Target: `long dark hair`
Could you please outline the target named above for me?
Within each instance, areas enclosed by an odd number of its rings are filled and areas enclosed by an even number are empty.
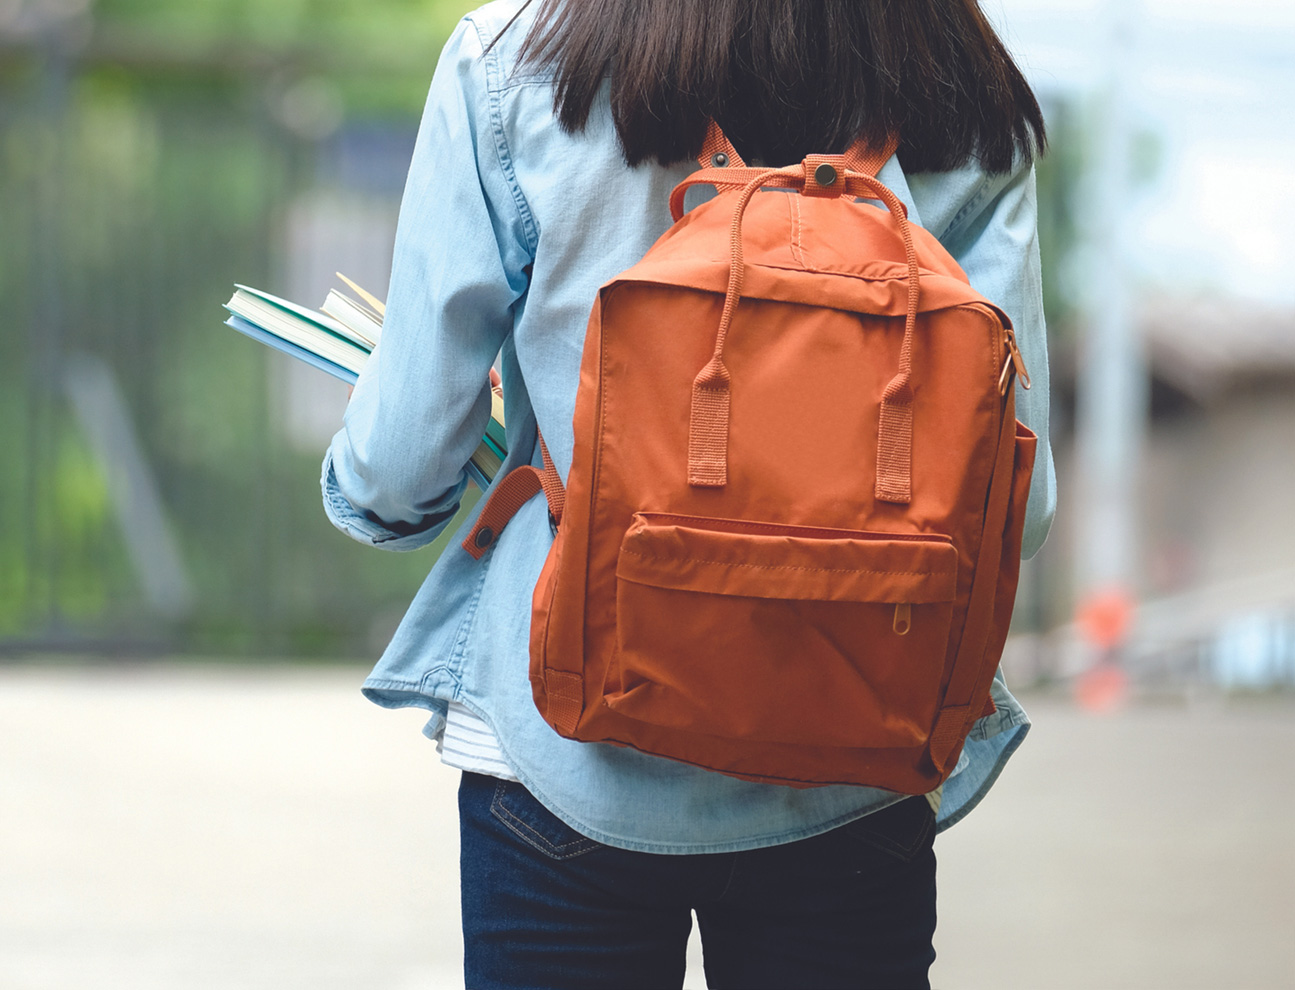
[[[900,158],[908,172],[945,171],[976,157],[989,171],[1008,171],[1017,152],[1029,159],[1045,147],[1045,128],[1039,105],[1026,80],[974,0],[543,0],[522,47],[521,63],[555,73],[555,111],[562,127],[572,133],[583,130],[605,76],[611,75],[611,108],[626,161],[633,166],[652,159],[666,166],[698,155],[709,118],[715,118],[744,156],[777,166],[801,160],[806,154],[840,152],[861,137],[878,146],[892,133],[900,135]]]

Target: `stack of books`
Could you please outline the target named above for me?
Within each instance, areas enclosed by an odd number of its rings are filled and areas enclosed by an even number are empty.
[[[234,294],[224,307],[231,313],[225,324],[244,334],[353,385],[380,338],[386,308],[382,302],[339,272],[338,277],[355,293],[354,297],[336,288],[330,291],[319,312],[246,285],[236,285]],[[492,389],[492,413],[487,430],[466,468],[481,490],[485,490],[497,475],[507,452],[502,392],[496,384]]]

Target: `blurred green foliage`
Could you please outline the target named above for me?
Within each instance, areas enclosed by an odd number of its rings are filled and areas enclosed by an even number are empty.
[[[297,0],[103,0],[92,7],[93,32],[65,58],[38,40],[0,53],[0,309],[7,327],[0,335],[0,463],[0,510],[11,524],[0,527],[0,648],[161,649],[215,655],[371,656],[425,576],[437,549],[410,555],[377,554],[336,533],[322,515],[318,483],[320,451],[302,451],[287,442],[273,415],[271,394],[282,385],[282,358],[220,326],[234,280],[270,286],[283,273],[283,219],[294,198],[318,186],[322,143],[286,127],[277,101],[299,77],[322,80],[343,98],[333,129],[380,117],[390,130],[412,136],[439,48],[468,3],[367,0],[364,4]],[[197,599],[193,613],[168,620],[150,608],[125,545],[104,464],[72,412],[62,377],[68,359],[87,355],[111,369],[157,486]],[[386,193],[394,213],[398,188]]]
[[[191,49],[246,44],[285,54],[307,47],[338,51],[350,62],[369,60],[376,66],[391,65],[407,67],[436,53],[462,14],[479,4],[456,0],[222,0],[97,0],[92,9],[96,24],[109,31],[127,31],[158,42]]]
[[[182,63],[214,77],[245,72],[248,68],[282,77],[308,75],[326,78],[342,95],[350,112],[416,113],[420,108],[439,50],[461,16],[479,4],[460,0],[208,0],[178,3],[173,0],[98,0],[94,7],[95,37],[105,50],[130,59],[144,79]]]

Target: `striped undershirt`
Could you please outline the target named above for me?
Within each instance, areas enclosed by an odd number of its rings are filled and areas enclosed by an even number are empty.
[[[469,709],[459,703],[449,702],[444,733],[437,745],[443,763],[457,769],[513,781],[518,779],[505,760],[494,732],[487,723]]]

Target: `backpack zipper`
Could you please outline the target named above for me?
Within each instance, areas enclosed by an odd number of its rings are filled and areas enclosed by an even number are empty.
[[[1000,394],[1006,394],[1011,369],[1014,369],[1024,389],[1028,390],[1031,386],[1031,381],[1017,343],[1013,329],[1009,327],[1004,327],[1004,341],[1008,351],[999,379]]]

